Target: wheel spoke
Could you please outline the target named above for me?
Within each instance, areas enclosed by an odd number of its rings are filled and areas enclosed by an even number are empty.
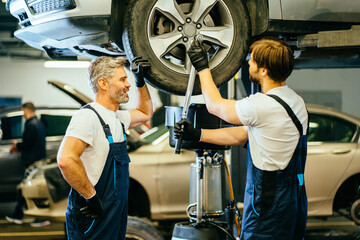
[[[192,19],[193,17],[194,22],[199,22],[199,20],[202,20],[210,11],[213,7],[218,1],[219,0],[196,0],[193,9],[193,14]]]
[[[178,32],[170,32],[172,33],[161,34],[163,35],[154,36],[149,38],[150,44],[155,54],[158,58],[161,58],[168,53],[172,49],[181,42],[182,36],[182,34]]]
[[[209,27],[203,28],[200,32],[201,35],[203,35],[203,40],[205,40],[212,43],[220,46],[224,48],[230,48],[231,44],[232,44],[233,40],[234,31],[232,27],[222,26],[220,27]]]
[[[185,17],[179,6],[176,2],[175,0],[158,0],[154,7],[163,14],[171,20],[177,23],[178,24],[183,24],[185,23],[184,19]]]

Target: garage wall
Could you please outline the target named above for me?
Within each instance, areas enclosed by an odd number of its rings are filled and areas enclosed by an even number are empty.
[[[290,87],[301,92],[306,92],[308,93],[317,91],[326,93],[330,92],[334,92],[334,98],[338,98],[338,92],[341,91],[341,111],[360,117],[360,96],[359,92],[360,88],[360,69],[296,69],[289,78],[287,82]]]
[[[33,101],[36,105],[63,106],[80,107],[74,100],[47,84],[48,79],[57,80],[69,84],[91,97],[93,96],[86,79],[86,69],[49,69],[43,67],[43,61],[34,61],[5,58],[0,58],[0,97],[22,97],[22,101]],[[341,92],[341,110],[354,115],[360,117],[360,96],[359,92],[360,88],[360,69],[296,69],[292,74],[288,80],[288,85],[294,89],[304,92],[324,91],[325,92]],[[151,88],[151,93],[154,99],[155,108],[160,105],[155,89]],[[134,103],[134,98],[125,106],[128,108],[132,107]],[[128,74],[130,83],[134,85],[132,75]],[[133,94],[134,88],[131,89],[130,96],[134,96]],[[182,105],[184,101],[174,101]]]
[[[79,107],[80,105],[75,101],[46,82],[49,80],[56,80],[71,85],[91,98],[93,98],[93,94],[87,82],[87,69],[65,69],[47,68],[43,67],[44,61],[37,60],[35,61],[5,58],[0,58],[0,71],[1,75],[0,84],[0,97],[22,97],[22,102],[31,101],[36,105],[49,106],[56,106]],[[151,87],[150,91],[153,97],[154,105],[155,109],[160,103],[156,93],[158,91]],[[135,100],[134,97],[123,107],[130,108],[134,105]],[[132,86],[136,86],[131,73],[128,73],[129,81]],[[130,96],[135,96],[134,93],[135,87],[131,87],[130,90]]]

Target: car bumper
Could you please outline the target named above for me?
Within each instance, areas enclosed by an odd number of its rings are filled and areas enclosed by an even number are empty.
[[[47,187],[46,181],[44,177],[41,177],[30,180],[26,180],[19,185],[22,191],[23,196],[26,201],[28,209],[24,211],[24,214],[29,216],[38,218],[43,219],[56,221],[65,222],[65,213],[64,209],[66,209],[67,203],[67,198],[61,200],[56,202],[53,201]]]

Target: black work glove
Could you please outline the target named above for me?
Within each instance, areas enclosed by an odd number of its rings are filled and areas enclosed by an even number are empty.
[[[91,198],[90,199],[86,199],[86,204],[88,205],[80,209],[80,212],[85,216],[89,218],[95,218],[99,217],[102,213],[104,209],[101,201],[97,193]]]
[[[182,133],[182,135],[184,140],[191,141],[199,142],[201,137],[201,129],[198,129],[194,128],[192,123],[187,120],[184,119],[174,124],[174,134],[176,139],[178,139]],[[182,126],[182,125],[184,125],[183,129]]]
[[[190,48],[187,52],[192,63],[196,70],[199,72],[207,68],[209,68],[208,62],[207,53],[201,41],[195,40],[194,40]]]
[[[136,57],[132,60],[130,68],[134,75],[135,79],[135,83],[136,87],[140,88],[144,86],[145,84],[143,71],[147,68],[150,68],[150,64],[148,60],[144,60],[140,57]]]

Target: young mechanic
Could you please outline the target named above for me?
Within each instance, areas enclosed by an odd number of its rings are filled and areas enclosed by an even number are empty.
[[[247,151],[247,173],[241,239],[274,239],[279,240],[304,239],[307,219],[307,199],[304,182],[304,172],[307,150],[308,113],[302,98],[286,85],[286,80],[292,72],[294,65],[294,57],[292,49],[282,40],[274,38],[257,40],[250,46],[251,56],[249,63],[249,75],[250,81],[260,84],[263,92],[255,94],[238,101],[222,98],[213,81],[208,64],[207,54],[201,42],[195,40],[188,52],[192,63],[198,72],[201,84],[202,93],[209,112],[230,123],[244,126],[218,129],[196,129],[188,120],[183,120],[175,124],[174,130],[176,138],[183,134],[183,140],[201,141],[221,145],[238,145],[245,144],[248,140]]]

